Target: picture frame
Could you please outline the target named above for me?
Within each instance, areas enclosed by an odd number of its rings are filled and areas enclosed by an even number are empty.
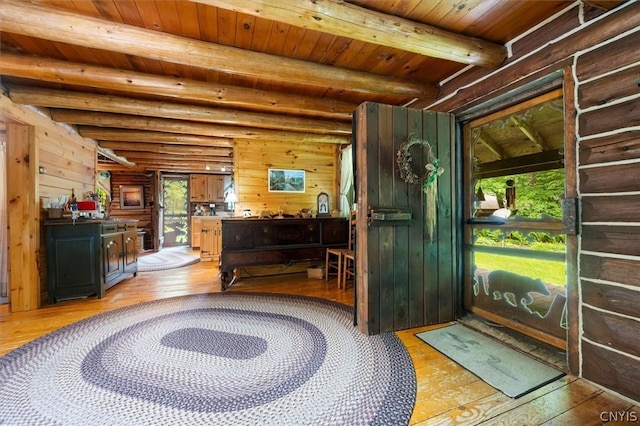
[[[326,192],[321,192],[317,197],[317,216],[321,217],[324,216],[330,216],[329,196]]]
[[[268,171],[268,192],[304,193],[305,191],[306,181],[305,170],[274,169],[269,168]]]
[[[144,209],[144,190],[143,185],[120,185],[120,208],[124,210],[139,210]]]

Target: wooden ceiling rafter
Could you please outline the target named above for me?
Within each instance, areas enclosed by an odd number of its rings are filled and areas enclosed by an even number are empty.
[[[131,143],[166,144],[173,146],[184,146],[184,145],[197,147],[226,148],[233,149],[233,139],[194,135],[159,132],[143,130],[134,130],[89,126],[77,126],[78,133],[83,136],[101,141],[118,141]]]
[[[8,52],[3,52],[0,64],[0,74],[41,81],[123,92],[159,96],[186,101],[195,101],[223,107],[234,108],[283,114],[309,116],[350,122],[352,112],[357,105],[352,103],[326,98],[320,98],[247,88],[232,85],[165,76],[158,76],[146,73],[57,60]]]
[[[518,2],[501,1],[489,4],[476,0],[464,3],[422,0],[410,1],[384,0],[308,0],[284,3],[262,0],[152,0],[124,2],[119,0],[2,0],[0,11],[1,54],[0,71],[4,86],[24,86],[32,93],[13,102],[28,104],[100,145],[99,163],[129,170],[167,170],[202,173],[227,166],[202,161],[197,157],[226,155],[236,141],[260,142],[349,144],[352,114],[356,106],[366,101],[395,105],[432,105],[435,97],[446,95],[438,85],[471,64],[482,67],[497,67],[505,59],[505,44],[567,8],[561,0]],[[531,109],[531,117],[517,116],[527,121],[515,123],[503,116],[504,128],[488,127],[474,134],[475,155],[481,163],[505,161],[540,150],[555,149],[562,143],[562,135],[556,129],[563,117]],[[583,0],[584,8],[601,7],[608,11],[624,1]],[[562,110],[563,102],[556,99],[544,108]],[[543,101],[537,98],[517,107],[524,110]],[[169,154],[193,157],[169,162]],[[500,114],[519,114],[509,107]],[[126,152],[136,164],[121,157]],[[49,93],[49,100],[34,98]],[[484,124],[474,119],[474,128]],[[498,118],[486,116],[487,123]]]
[[[28,104],[43,107],[94,111],[154,117],[221,124],[233,124],[250,128],[263,129],[271,129],[322,134],[345,135],[351,135],[351,124],[304,117],[285,117],[281,115],[216,108],[185,104],[144,100],[119,96],[103,95],[34,87],[18,86],[9,86],[8,95],[15,103]]]
[[[541,152],[546,151],[549,149],[548,143],[536,128],[529,122],[523,119],[516,116],[511,116],[509,119],[511,123],[513,123]]]
[[[318,31],[411,52],[426,56],[448,60],[461,63],[493,68],[501,64],[507,57],[506,48],[501,45],[447,31],[431,26],[367,9],[342,1],[335,0],[288,2],[283,3],[266,0],[190,0],[197,2],[243,13]]]
[[[434,84],[337,67],[329,65],[205,42],[184,37],[90,17],[67,11],[14,0],[4,0],[0,13],[0,30],[23,35],[75,45],[111,51],[173,63],[217,70],[230,74],[236,74],[258,78],[267,76],[286,82],[313,85],[328,88],[340,81],[349,91],[370,94],[402,95],[435,99],[439,90]]]
[[[159,132],[208,136],[233,139],[242,139],[290,142],[305,142],[347,144],[351,142],[351,136],[315,134],[303,132],[283,132],[267,129],[254,129],[237,126],[230,126],[183,120],[179,120],[111,113],[105,113],[90,111],[71,110],[51,108],[49,112],[54,121],[77,125],[81,125],[138,130],[143,129]]]

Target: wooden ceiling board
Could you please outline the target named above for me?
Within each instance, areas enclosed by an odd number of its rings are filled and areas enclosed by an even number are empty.
[[[255,26],[255,17],[241,14],[237,14],[236,21],[236,25],[235,46],[244,49],[251,49],[253,41],[253,30]]]
[[[188,2],[182,2],[178,8],[179,21],[182,29],[181,34],[187,37],[195,39],[201,39],[200,28],[198,16],[198,6],[196,3]]]
[[[222,45],[235,46],[236,36],[237,13],[235,12],[223,9],[218,9],[217,14],[217,43]],[[259,49],[251,49],[254,50],[263,51]],[[254,27],[253,31],[256,32],[256,28]],[[268,40],[268,37],[264,38]]]
[[[198,17],[198,21],[200,32],[200,40],[206,41],[214,43],[217,42],[217,8],[213,8],[202,4],[197,4]],[[247,22],[243,22],[243,26],[244,28]]]
[[[99,65],[101,73],[113,69],[121,82],[128,78],[132,85],[143,79],[132,70],[152,76],[177,77],[175,84],[180,87],[190,80],[234,86],[248,90],[244,93],[263,102],[242,102],[240,109],[264,113],[270,99],[279,99],[278,94],[285,94],[309,102],[319,99],[347,102],[355,106],[366,100],[402,106],[417,98],[415,105],[428,104],[433,98],[436,84],[464,68],[466,64],[409,52],[397,47],[390,47],[333,34],[325,28],[321,31],[303,28],[287,21],[279,22],[204,4],[199,0],[45,0],[26,2],[3,0],[3,6],[28,8],[28,13],[36,13],[38,5],[101,20],[100,28],[117,27],[117,23],[149,31],[148,53],[142,50],[134,53],[119,46],[83,47],[80,37],[57,43],[55,35],[34,37],[2,31],[0,35],[1,50],[65,61],[78,69],[99,71],[87,65]],[[480,0],[348,0],[349,7],[341,10],[340,19],[348,19],[347,10],[357,14],[369,11],[385,14],[381,19],[391,25],[399,18],[434,27],[455,35],[454,39],[470,36],[489,42],[503,44],[576,2],[557,0],[542,1]],[[225,88],[207,87],[200,96],[190,98],[160,90],[156,93],[126,89],[122,84],[109,86],[106,82],[98,83],[87,74],[85,82],[47,79],[30,74],[31,78],[2,76],[3,83],[17,83],[37,88],[55,88],[85,95],[100,94],[211,108],[237,108],[224,103],[211,103],[208,99],[226,101]],[[213,55],[201,56],[201,61],[194,60],[196,54],[180,59],[175,56],[189,48],[188,43],[174,51],[174,58],[152,59],[160,56],[157,50],[172,42],[168,34],[180,36],[202,47],[204,41],[225,52],[234,47],[247,54],[258,52],[270,55],[267,59],[239,57],[221,69],[215,69],[224,59],[212,61]],[[377,93],[354,90],[357,79],[369,79],[375,76],[387,76],[403,80],[403,87],[418,82],[432,85],[422,97],[409,93]],[[146,131],[154,127],[179,134],[175,126],[141,115],[138,120],[114,114],[102,117],[105,123]],[[493,135],[511,156],[533,149],[521,132],[512,126],[501,136]],[[259,131],[248,127],[230,126],[231,132],[195,125],[188,116],[176,121],[184,133],[227,134],[241,135]],[[535,118],[537,131],[552,147],[562,143],[557,136],[557,123],[550,119],[545,121]],[[87,124],[102,120],[88,111],[75,111],[85,118],[59,109],[55,116]],[[285,108],[286,114],[294,117],[325,118],[329,117],[300,107],[297,113],[294,108]],[[281,132],[283,140],[313,140],[313,134],[293,135]],[[340,75],[345,70],[361,72],[356,79]],[[305,61],[277,68],[277,63],[285,64],[289,58]],[[375,82],[375,88],[389,87],[389,82]],[[613,7],[622,1],[604,2],[604,7]],[[146,162],[146,167],[160,169],[161,165]],[[599,9],[603,2],[594,0],[590,3]],[[248,138],[257,144],[260,139],[254,135]],[[332,77],[321,83],[316,77]],[[272,69],[267,60],[275,59]],[[397,40],[388,44],[402,46]],[[34,15],[34,22],[44,15]],[[153,45],[162,38],[164,44]],[[371,39],[376,39],[371,28]]]
[[[479,0],[468,0],[466,1],[456,2],[456,7],[452,8],[439,24],[450,30],[472,36],[477,36],[474,30],[478,22],[481,22],[485,15],[495,8],[495,1]],[[428,15],[421,19],[428,19]]]
[[[491,11],[487,16],[482,18],[490,24],[485,26],[484,30],[479,32],[477,36],[485,39],[505,43],[519,36],[525,32],[530,28],[538,25],[549,17],[554,15],[564,9],[571,6],[571,3],[562,1],[550,1],[529,0],[525,1],[506,1],[504,5]]]

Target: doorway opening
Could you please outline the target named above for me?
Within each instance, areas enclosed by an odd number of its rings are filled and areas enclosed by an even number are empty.
[[[165,175],[162,182],[164,206],[162,227],[164,239],[164,246],[170,247],[177,246],[185,246],[190,244],[189,197],[189,179],[187,176],[171,175]]]
[[[562,90],[558,89],[535,98],[465,124],[465,161],[468,165],[465,175],[464,276],[463,300],[465,310],[485,319],[561,349],[566,350],[567,320],[567,274],[566,237],[563,225],[563,201],[566,190],[564,151],[564,116]]]

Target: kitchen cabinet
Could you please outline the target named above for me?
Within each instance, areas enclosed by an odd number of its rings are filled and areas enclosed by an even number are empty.
[[[201,221],[202,225],[200,240],[200,254],[201,260],[206,260],[219,261],[222,245],[222,227],[220,218],[203,217]]]
[[[201,216],[191,216],[191,248],[200,248],[201,244],[202,219]]]
[[[224,202],[224,184],[222,175],[192,174],[190,177],[190,202]]]
[[[45,222],[45,227],[47,258],[47,273],[48,297],[50,305],[62,299],[86,297],[95,295],[99,298],[103,297],[106,290],[123,280],[137,275],[137,221],[111,221],[58,219]]]
[[[219,175],[207,175],[207,193],[208,201],[219,202],[224,202],[224,189],[223,176]]]

